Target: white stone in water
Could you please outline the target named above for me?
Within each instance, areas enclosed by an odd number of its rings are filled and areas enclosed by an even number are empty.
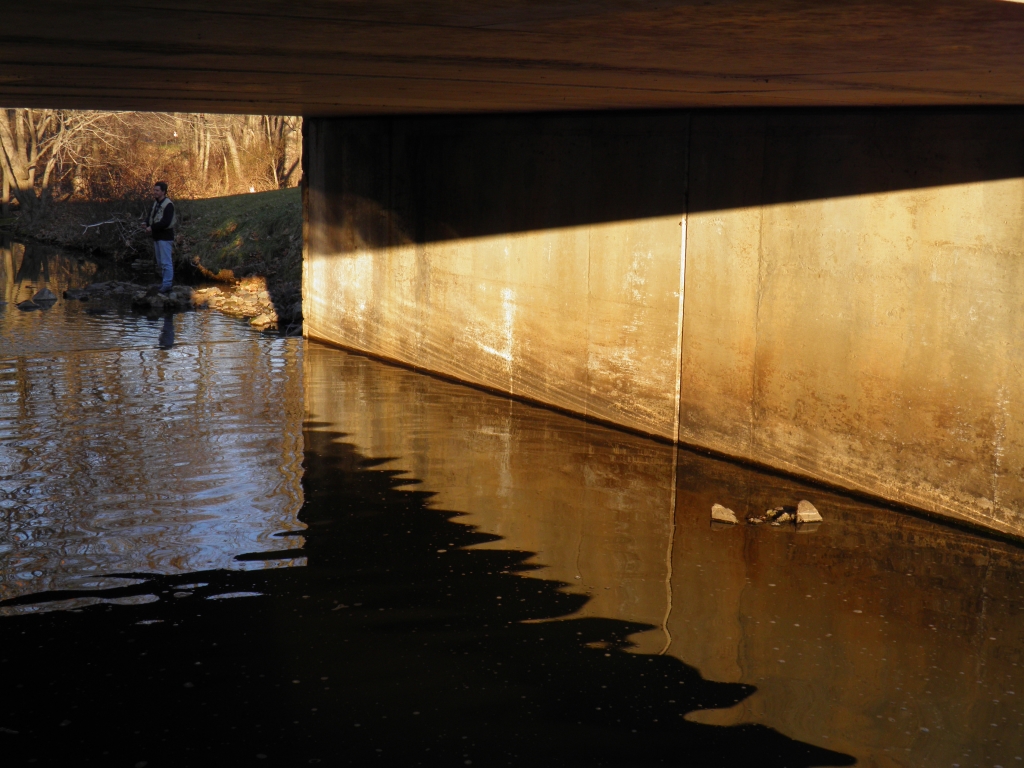
[[[796,520],[797,524],[819,522],[824,520],[813,504],[805,500],[801,500],[797,506]]]
[[[730,509],[717,503],[712,506],[711,514],[712,520],[716,522],[734,524],[738,523],[735,513]]]

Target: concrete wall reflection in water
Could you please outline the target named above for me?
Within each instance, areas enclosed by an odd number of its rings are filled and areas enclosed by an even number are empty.
[[[564,580],[567,589],[592,596],[582,613],[648,623],[652,629],[635,637],[640,652],[667,652],[698,668],[706,679],[752,683],[759,691],[736,709],[695,714],[703,722],[761,722],[792,737],[856,755],[862,765],[901,766],[962,762],[1009,765],[1024,752],[1024,731],[1017,687],[1024,658],[1024,603],[1014,586],[1024,555],[1019,549],[785,480],[696,455],[662,445],[310,343],[304,357],[307,417],[344,433],[366,456],[393,459],[387,467],[407,471],[440,507],[467,514],[461,520],[504,538],[493,546],[535,551],[541,577]],[[748,527],[711,531],[708,518],[712,502],[725,503],[741,514],[810,497],[824,513],[826,522],[813,532]]]

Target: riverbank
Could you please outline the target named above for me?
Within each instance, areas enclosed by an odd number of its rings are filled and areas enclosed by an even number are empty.
[[[177,281],[196,284],[210,281],[218,286],[210,292],[210,305],[230,315],[247,318],[260,330],[301,330],[302,211],[300,190],[291,189],[207,199],[176,201],[178,222],[174,256]],[[131,273],[133,281],[143,285],[155,281],[150,240],[137,225],[147,207],[145,201],[57,202],[29,227],[14,225],[15,235],[82,252],[93,259],[110,260]]]
[[[206,290],[205,297],[211,307],[235,316],[248,318],[253,326],[261,330],[278,330],[293,333],[301,332],[302,222],[301,192],[298,188],[192,201],[179,202],[181,222],[177,244],[178,263],[201,279],[219,284]]]

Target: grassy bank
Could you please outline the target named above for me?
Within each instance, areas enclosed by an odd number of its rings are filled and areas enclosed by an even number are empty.
[[[177,202],[179,222],[175,261],[197,265],[208,278],[228,279],[254,275],[266,276],[269,284],[299,284],[301,279],[302,241],[302,214],[300,189],[294,188],[269,192]]]
[[[301,279],[302,226],[301,194],[299,188],[195,200],[175,200],[178,221],[174,260],[184,276],[188,264],[209,279],[229,280],[254,275],[267,276],[268,282],[298,284]],[[13,234],[119,261],[151,258],[152,242],[138,225],[152,201],[137,200],[101,202],[54,202],[28,226],[15,217],[6,223]]]
[[[263,290],[268,291],[274,314],[271,326],[283,330],[301,323],[302,212],[300,189],[290,189],[205,199],[175,201],[178,219],[174,252],[176,282],[217,281],[224,283],[222,294],[224,311],[246,317],[267,313],[255,304]],[[152,242],[139,223],[151,203],[141,200],[102,202],[54,202],[27,227],[18,218],[12,227],[14,235],[82,251],[95,257],[137,266],[137,282],[152,282]]]

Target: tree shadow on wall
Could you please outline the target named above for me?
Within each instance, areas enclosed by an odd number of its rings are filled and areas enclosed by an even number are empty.
[[[7,602],[7,610],[37,602],[90,596],[144,604],[90,606],[80,610],[0,618],[0,668],[4,696],[0,711],[0,743],[7,764],[148,765],[327,765],[788,766],[852,765],[852,757],[794,741],[764,726],[713,727],[684,721],[687,711],[731,706],[754,692],[751,686],[711,682],[673,657],[626,654],[629,635],[650,627],[616,620],[571,617],[588,598],[563,592],[559,582],[524,577],[530,552],[465,548],[496,539],[454,521],[458,513],[431,508],[428,493],[402,487],[416,482],[364,458],[337,433],[306,429],[304,548],[242,558],[267,563],[305,553],[308,566],[150,578],[145,584],[100,592],[49,593]],[[232,593],[261,593],[215,601]]]

